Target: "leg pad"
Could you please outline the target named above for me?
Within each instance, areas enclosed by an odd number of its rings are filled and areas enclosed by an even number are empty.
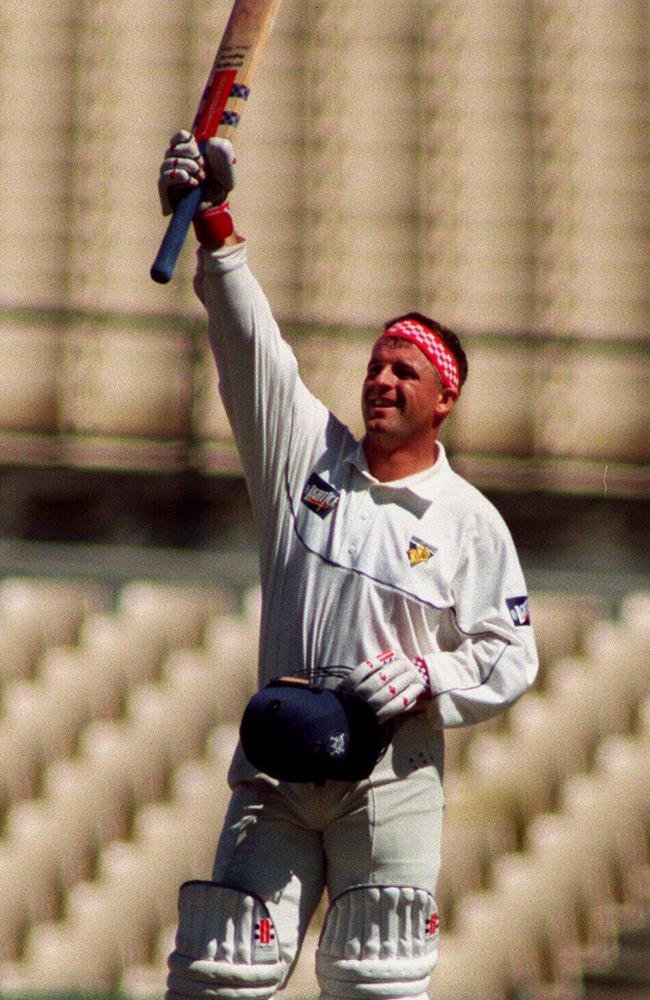
[[[276,992],[285,978],[286,972],[273,922],[264,903],[252,895],[211,882],[193,881],[182,885],[179,896],[179,922],[175,948],[168,960],[169,970],[167,1000],[183,1000],[187,998],[222,998],[226,1000],[265,1000]]]
[[[431,972],[438,958],[438,914],[434,898],[425,890],[408,887],[362,885],[346,891],[333,901],[326,916],[316,958],[316,972],[321,987],[323,1000],[357,1000],[361,998],[413,998],[425,996]]]

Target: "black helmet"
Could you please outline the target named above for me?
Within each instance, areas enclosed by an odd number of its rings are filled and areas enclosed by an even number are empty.
[[[358,781],[368,777],[390,742],[392,727],[379,723],[373,709],[360,697],[338,689],[326,689],[299,677],[277,678],[253,696],[245,709],[240,728],[241,743],[245,756],[257,769],[283,781],[321,784],[327,780]]]

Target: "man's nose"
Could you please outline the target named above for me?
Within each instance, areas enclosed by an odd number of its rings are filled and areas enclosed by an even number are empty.
[[[395,377],[390,365],[386,365],[376,371],[373,379],[375,386],[392,386],[395,381]]]

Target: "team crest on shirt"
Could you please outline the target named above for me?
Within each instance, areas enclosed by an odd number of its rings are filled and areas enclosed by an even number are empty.
[[[435,547],[424,541],[416,537],[412,537],[409,543],[409,546],[406,552],[408,558],[411,566],[415,566],[429,561],[436,551]]]
[[[531,620],[527,595],[516,597],[506,598],[506,603],[508,607],[513,624],[518,627],[531,624]]]
[[[338,505],[340,497],[340,491],[313,472],[304,487],[301,499],[305,505],[322,519],[326,518]]]

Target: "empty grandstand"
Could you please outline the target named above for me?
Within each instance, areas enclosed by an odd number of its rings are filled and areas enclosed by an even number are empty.
[[[626,1000],[650,995],[650,317],[648,250],[650,191],[650,4],[645,0],[284,0],[237,144],[240,178],[233,200],[254,267],[312,390],[358,433],[361,428],[357,391],[376,329],[393,314],[418,307],[460,331],[471,375],[443,439],[454,467],[490,497],[511,527],[527,577],[542,668],[533,691],[493,722],[448,731],[446,743],[446,827],[439,893],[443,945],[429,995],[444,1000]],[[170,132],[188,123],[231,3],[3,0],[0,22],[0,219],[4,248],[0,295],[0,996],[119,993],[129,1000],[161,1000],[175,927],[178,886],[187,878],[207,878],[228,795],[226,773],[243,708],[255,688],[259,602],[255,540],[249,504],[192,284],[194,254],[188,242],[173,283],[164,288],[149,281],[149,266],[163,229],[154,183]],[[320,912],[285,995],[291,1000],[316,997],[313,961],[322,917]]]

